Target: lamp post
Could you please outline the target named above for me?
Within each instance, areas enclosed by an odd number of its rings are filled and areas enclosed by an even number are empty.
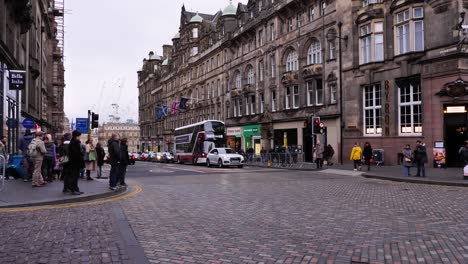
[[[343,112],[343,100],[342,69],[342,42],[341,44],[342,36],[342,25],[343,25],[341,21],[339,21],[338,24],[338,29],[339,49],[339,80],[340,98],[339,102],[340,106],[340,164],[343,165],[343,132],[345,125],[344,127]]]
[[[342,70],[343,65],[342,60],[342,40],[346,41],[345,42],[345,46],[347,46],[347,42],[348,38],[347,36],[342,37],[342,28],[343,24],[340,20],[337,24],[338,28],[338,36],[336,36],[336,33],[332,35],[328,35],[327,37],[329,40],[338,39],[339,41],[339,65],[338,63],[339,69],[339,89],[340,91],[339,96],[339,100],[340,122],[340,163],[343,164],[343,133],[345,125],[344,126],[345,123],[343,119],[343,113],[344,109],[343,104],[343,79],[342,75],[343,69]]]

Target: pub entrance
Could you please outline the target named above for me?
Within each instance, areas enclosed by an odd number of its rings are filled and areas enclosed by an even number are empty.
[[[458,152],[459,149],[468,138],[467,129],[468,124],[467,111],[466,113],[467,105],[463,106],[446,106],[444,112],[444,117],[445,131],[444,131],[446,151],[446,159],[448,167],[463,167],[464,165],[463,161],[462,161]]]

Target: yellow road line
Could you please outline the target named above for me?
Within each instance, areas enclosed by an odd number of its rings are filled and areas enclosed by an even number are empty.
[[[96,205],[113,202],[132,197],[138,194],[142,191],[142,186],[136,185],[134,190],[127,194],[114,197],[110,198],[93,201],[75,203],[56,205],[35,206],[29,207],[8,208],[0,209],[0,213],[26,212],[43,210],[60,209],[64,209],[83,206]]]

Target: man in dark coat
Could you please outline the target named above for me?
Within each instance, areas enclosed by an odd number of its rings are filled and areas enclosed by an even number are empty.
[[[64,179],[70,181],[68,185],[73,195],[79,195],[84,193],[79,190],[78,183],[78,179],[80,174],[80,170],[85,167],[85,165],[81,149],[81,142],[80,140],[81,132],[75,130],[72,133],[72,138],[69,145],[69,175]]]
[[[111,139],[109,139],[108,144],[108,150],[111,167],[109,178],[109,185],[111,190],[116,190],[117,188],[117,181],[120,169],[119,170],[121,160],[120,143],[120,138],[118,134],[117,133],[113,133]]]
[[[428,159],[425,144],[422,144],[420,140],[417,140],[416,145],[417,143],[417,145],[414,151],[414,159],[417,166],[417,172],[416,177],[425,177],[425,169],[424,164],[428,162]]]
[[[125,178],[127,167],[129,164],[129,156],[128,151],[127,138],[124,137],[121,141],[120,144],[120,161],[118,179],[117,181],[120,186],[125,187],[127,186],[125,182]]]

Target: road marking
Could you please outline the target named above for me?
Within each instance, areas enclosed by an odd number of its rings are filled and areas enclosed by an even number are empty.
[[[26,207],[8,208],[0,209],[0,213],[5,213],[26,212],[56,209],[65,209],[84,206],[104,204],[130,198],[138,194],[142,191],[142,187],[137,184],[132,192],[114,197],[92,201],[83,202],[67,204],[56,205],[34,206],[30,207]]]

